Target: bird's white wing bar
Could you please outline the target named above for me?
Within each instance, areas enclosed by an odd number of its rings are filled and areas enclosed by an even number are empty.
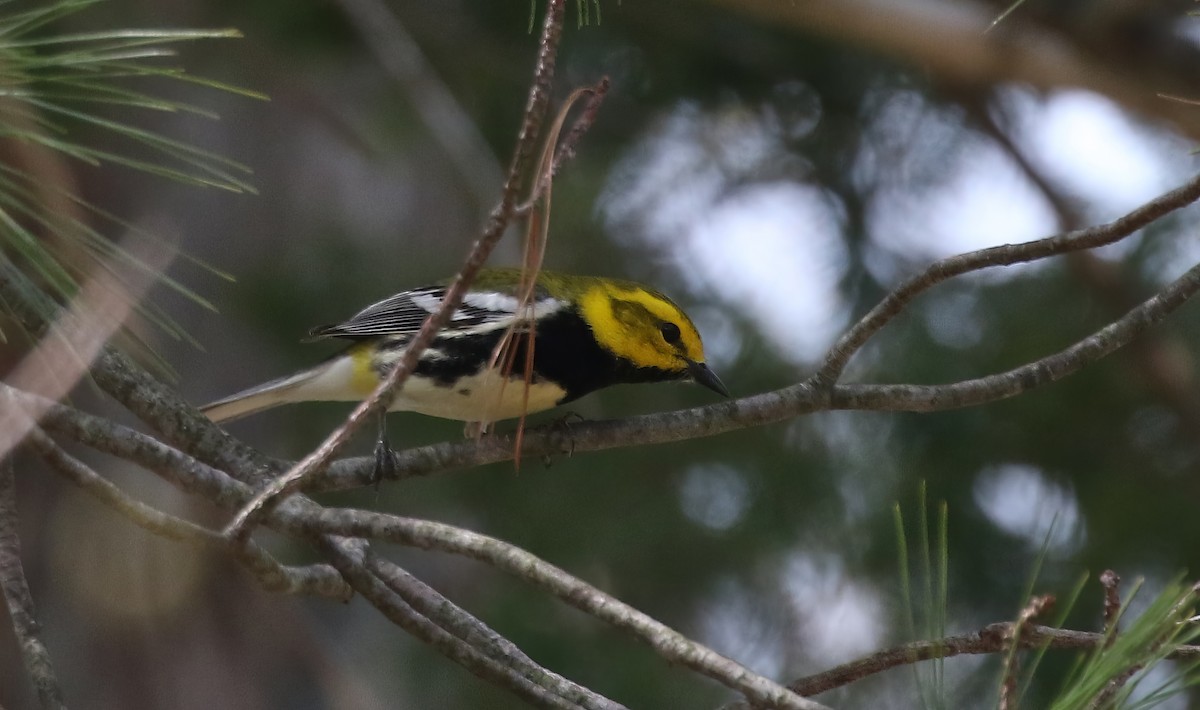
[[[439,309],[446,290],[440,287],[430,287],[400,293],[366,307],[343,323],[318,328],[311,331],[314,337],[364,337],[398,335],[410,335],[416,332],[428,316]],[[443,335],[451,337],[462,334],[482,332],[509,326],[513,320],[519,305],[518,299],[510,294],[488,291],[468,293],[461,307],[454,312]],[[537,319],[566,307],[567,302],[552,298],[543,298],[534,302],[527,317]]]

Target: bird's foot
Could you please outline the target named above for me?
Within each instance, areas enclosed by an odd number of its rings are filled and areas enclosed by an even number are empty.
[[[375,463],[372,475],[372,483],[377,490],[384,479],[395,479],[397,472],[397,458],[386,437],[382,437],[376,441],[374,452]]]
[[[559,435],[565,439],[561,453],[565,454],[568,458],[574,455],[575,443],[572,430],[572,422],[581,423],[587,421],[580,413],[569,411],[546,425],[548,432],[553,435]],[[552,455],[546,454],[543,458],[543,463],[547,468],[552,464]]]

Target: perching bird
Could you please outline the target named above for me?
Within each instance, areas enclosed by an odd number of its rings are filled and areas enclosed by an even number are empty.
[[[521,279],[519,269],[483,269],[447,325],[422,354],[417,366],[387,409],[410,412],[470,422],[491,422],[545,410],[614,384],[690,380],[728,397],[725,386],[706,364],[701,339],[689,317],[665,295],[637,283],[612,279],[540,272],[530,308],[519,308],[517,293]],[[426,318],[439,307],[448,283],[401,292],[367,307],[343,323],[313,329],[313,338],[337,337],[354,341],[350,347],[312,368],[240,392],[202,407],[202,411],[215,422],[223,422],[282,404],[306,401],[358,401],[370,394],[400,358]],[[493,360],[494,350],[508,328],[516,322],[515,353],[507,370]],[[527,397],[525,378],[529,323],[535,323],[532,370]]]

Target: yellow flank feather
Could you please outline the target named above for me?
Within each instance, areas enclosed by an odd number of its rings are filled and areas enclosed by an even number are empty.
[[[647,289],[629,288],[609,283],[599,282],[580,297],[580,313],[591,327],[598,342],[613,353],[630,361],[640,367],[653,367],[670,371],[681,371],[687,368],[686,358],[702,363],[704,358],[700,337],[690,319],[673,303]],[[682,352],[669,344],[659,335],[660,325],[668,321],[679,327]]]
[[[370,343],[364,343],[351,349],[349,354],[352,364],[352,377],[350,386],[363,397],[367,396],[379,385],[380,381],[378,374],[373,366],[374,349]]]

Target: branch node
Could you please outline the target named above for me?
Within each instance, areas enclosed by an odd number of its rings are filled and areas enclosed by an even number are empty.
[[[1104,591],[1103,618],[1103,626],[1106,637],[1105,647],[1111,646],[1115,639],[1120,615],[1121,603],[1119,587],[1122,578],[1112,569],[1107,569],[1100,575],[1099,579]]]

